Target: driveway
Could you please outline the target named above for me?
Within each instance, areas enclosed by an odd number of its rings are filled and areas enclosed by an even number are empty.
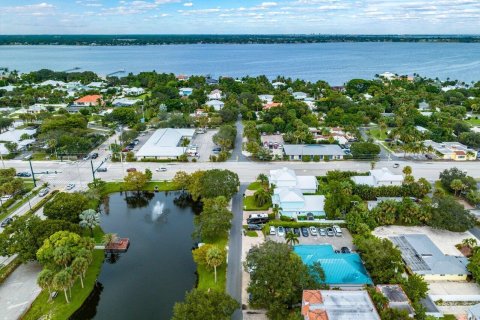
[[[242,229],[243,207],[243,193],[245,192],[247,185],[242,184],[239,191],[232,199],[232,211],[234,216],[232,220],[232,226],[230,231],[229,244],[227,275],[227,279],[226,283],[227,293],[236,300],[241,303],[242,281],[242,265],[241,261],[242,241]],[[238,320],[242,319],[242,313],[240,308],[232,316],[232,320]]]
[[[37,276],[41,270],[41,266],[35,262],[20,265],[0,286],[0,320],[6,320],[19,319],[22,314],[26,311],[41,291],[36,282]]]

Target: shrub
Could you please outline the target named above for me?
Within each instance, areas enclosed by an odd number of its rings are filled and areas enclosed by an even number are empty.
[[[315,155],[314,157],[313,155],[313,161],[315,162],[319,162],[320,160],[320,156],[319,155]]]
[[[303,155],[302,157],[302,161],[305,162],[310,162],[311,160],[311,159],[310,155]]]
[[[210,155],[209,160],[212,162],[216,162],[217,160],[217,156],[213,155]]]

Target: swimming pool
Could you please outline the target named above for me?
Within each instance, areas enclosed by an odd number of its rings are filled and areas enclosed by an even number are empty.
[[[294,252],[300,256],[302,260],[306,265],[310,265],[317,261],[321,264],[326,276],[325,283],[333,285],[335,284],[342,285],[351,285],[374,284],[368,275],[362,263],[360,256],[356,253],[342,254],[344,253],[336,253],[331,245],[298,245],[294,247]]]

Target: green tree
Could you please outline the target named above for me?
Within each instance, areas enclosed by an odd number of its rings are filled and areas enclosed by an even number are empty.
[[[196,227],[195,233],[198,234],[203,241],[211,240],[227,236],[231,226],[231,220],[233,216],[232,212],[227,209],[228,202],[225,197],[218,197],[216,198],[203,200],[203,209],[201,214],[196,216],[194,220]]]
[[[373,143],[367,142],[356,142],[351,145],[351,150],[352,156],[356,159],[374,159],[380,152],[380,147],[377,145]]]
[[[146,170],[145,168],[145,173],[147,180],[147,181],[151,181],[152,179],[152,177],[153,175],[151,170],[147,168]]]
[[[235,144],[235,140],[237,135],[237,131],[235,126],[231,125],[222,125],[219,129],[217,133],[213,136],[213,142],[221,147],[223,151],[226,151],[231,149],[234,148]]]
[[[90,263],[86,258],[80,257],[76,257],[72,262],[71,267],[74,274],[80,278],[81,283],[81,287],[84,288],[83,278],[84,278],[90,264]]]
[[[203,175],[200,176],[199,182],[202,187],[200,193],[200,198],[214,198],[220,196],[222,196],[229,200],[238,192],[238,188],[240,184],[239,179],[237,174],[228,170],[213,169],[205,171]]]
[[[72,277],[71,273],[64,269],[55,274],[53,278],[53,287],[57,290],[62,290],[64,291],[65,299],[67,303],[70,303],[67,293],[67,289],[71,288]]]
[[[42,290],[48,290],[49,294],[48,302],[49,301],[51,300],[51,296],[53,284],[53,281],[55,274],[52,270],[45,268],[39,273],[39,274],[37,278],[37,283]]]
[[[405,166],[402,171],[406,176],[408,176],[412,174],[412,168],[409,166]]]
[[[77,224],[80,220],[79,216],[81,212],[88,208],[88,200],[84,194],[78,192],[70,193],[60,192],[51,200],[45,204],[44,209],[44,214],[48,219],[62,220]]]
[[[479,251],[477,246],[473,252],[473,255],[469,258],[469,262],[467,265],[467,270],[471,273],[474,280],[478,283],[480,283],[480,249]]]
[[[267,187],[269,182],[269,180],[267,176],[268,175],[266,175],[262,173],[257,176],[257,181],[261,182],[262,186]]]
[[[408,277],[408,278],[403,284],[402,286],[405,292],[411,301],[415,303],[420,302],[421,299],[426,298],[428,290],[428,285],[425,281],[421,275],[413,274]]]
[[[442,229],[457,232],[465,232],[474,226],[476,219],[459,203],[453,197],[445,195],[446,196],[436,195],[433,199],[433,204],[431,209],[432,215],[429,224],[431,226],[438,229]]]
[[[254,197],[255,203],[257,206],[257,207],[261,207],[270,202],[271,201],[271,197],[269,193],[265,190],[263,189],[259,189],[254,193]]]
[[[18,144],[14,142],[9,141],[4,144],[6,149],[7,149],[10,154],[16,154],[16,153],[18,149]]]
[[[290,231],[285,235],[286,243],[292,247],[296,244],[300,243],[299,242],[298,235],[293,232]]]
[[[103,241],[104,246],[108,246],[108,245],[117,241],[118,239],[118,238],[117,234],[113,233],[106,233],[103,237]]]
[[[91,236],[93,237],[93,229],[98,226],[100,225],[100,214],[94,210],[90,209],[89,209],[82,212],[79,217],[80,221],[79,225],[83,228],[88,228],[90,231]]]
[[[126,190],[133,190],[137,191],[138,194],[147,183],[148,182],[147,175],[139,171],[132,171],[134,172],[129,172],[124,178],[124,183]]]
[[[216,246],[211,246],[206,253],[205,258],[206,264],[210,267],[214,269],[214,274],[215,284],[217,281],[217,268],[226,262],[226,254],[225,250],[220,248]]]
[[[225,293],[214,290],[208,291],[203,291],[198,289],[194,289],[187,293],[183,302],[177,302],[174,306],[172,320],[183,320],[187,319],[192,320],[225,320],[230,319],[235,310],[239,308],[240,304],[234,299]]]
[[[464,188],[464,184],[463,184],[462,180],[458,179],[455,179],[451,181],[450,186],[451,189],[454,190],[455,194],[456,197],[460,191]]]

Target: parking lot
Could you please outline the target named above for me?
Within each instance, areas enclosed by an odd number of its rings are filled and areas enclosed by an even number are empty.
[[[199,162],[208,162],[209,160],[210,155],[213,155],[212,150],[215,146],[215,145],[212,140],[213,136],[217,131],[218,130],[213,130],[209,129],[206,133],[202,134],[196,134],[192,141],[191,142],[192,145],[197,145],[198,147],[198,151],[199,158],[197,158],[198,163]]]
[[[298,237],[299,244],[307,245],[324,244],[328,244],[332,245],[335,250],[339,250],[343,247],[347,247],[352,250],[354,250],[353,240],[351,235],[347,229],[342,228],[342,237],[336,236],[319,236],[321,235],[312,236],[310,233],[308,237],[305,237],[302,235]],[[273,235],[269,235],[265,238],[278,242],[286,243],[286,241],[284,236]]]

